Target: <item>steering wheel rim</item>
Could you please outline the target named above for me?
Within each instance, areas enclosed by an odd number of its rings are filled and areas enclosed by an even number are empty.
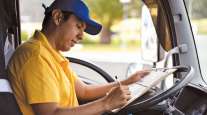
[[[178,70],[176,71],[186,72],[186,74],[181,81],[180,81],[175,85],[174,85],[170,88],[155,95],[149,98],[143,100],[139,102],[134,102],[136,103],[127,106],[123,109],[118,112],[120,113],[124,113],[129,111],[131,112],[136,111],[143,110],[147,108],[151,107],[162,101],[166,99],[171,95],[183,88],[185,86],[190,82],[193,76],[194,72],[194,70],[192,66],[188,66],[190,67],[184,67],[180,69],[182,70]],[[88,68],[92,69],[98,73],[108,82],[113,82],[114,80],[110,75],[99,67],[93,64],[83,60],[75,58],[70,57],[66,57],[70,62],[75,63],[88,67]]]
[[[91,69],[98,73],[108,82],[114,82],[114,80],[109,74],[99,67],[98,66],[83,60],[76,58],[70,57],[66,57],[70,62],[82,65]]]

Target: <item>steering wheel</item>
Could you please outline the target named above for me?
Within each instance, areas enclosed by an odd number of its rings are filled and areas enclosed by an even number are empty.
[[[132,104],[128,106],[124,109],[119,112],[135,111],[140,111],[153,106],[166,99],[170,96],[174,94],[178,91],[180,90],[189,83],[192,79],[194,74],[194,70],[192,66],[184,66],[179,68],[178,68],[177,72],[185,72],[185,74],[180,81],[175,84],[170,88],[164,91],[162,91],[155,95],[151,97],[144,100],[138,101],[140,100],[138,100]]]
[[[74,63],[79,64],[86,67],[91,69],[99,74],[108,82],[113,82],[114,80],[109,74],[99,67],[93,64],[83,60],[71,57],[65,57],[72,63]]]
[[[170,88],[164,91],[162,91],[155,95],[143,100],[136,100],[131,104],[127,106],[118,113],[122,113],[133,112],[140,111],[153,106],[166,99],[173,94],[180,90],[190,82],[193,76],[194,72],[194,70],[192,66],[184,66],[179,68],[178,68],[177,72],[185,72],[185,74],[180,81],[175,84]],[[110,75],[103,70],[97,66],[93,64],[80,59],[69,57],[65,57],[72,63],[74,63],[82,65],[87,67],[95,71],[101,75],[107,82],[113,82],[114,80]]]

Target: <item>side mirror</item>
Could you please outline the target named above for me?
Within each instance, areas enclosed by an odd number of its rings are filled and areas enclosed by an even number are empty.
[[[159,48],[160,48],[158,40],[157,35],[153,21],[149,10],[147,6],[145,5],[142,6],[141,19],[141,55],[142,61],[134,63],[129,64],[126,75],[127,78],[129,76],[138,70],[142,70],[144,68],[152,68],[154,62],[158,62],[159,60]]]
[[[151,62],[155,62],[159,61],[158,55],[159,55],[158,53],[159,47],[157,35],[150,12],[146,5],[143,5],[142,9],[141,22],[141,52],[142,58],[143,60]]]

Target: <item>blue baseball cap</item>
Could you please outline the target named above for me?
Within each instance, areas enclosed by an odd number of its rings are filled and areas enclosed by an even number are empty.
[[[91,19],[90,18],[89,14],[89,10],[85,3],[81,0],[55,0],[50,6],[46,8],[45,13],[46,14],[50,12],[55,9],[59,9],[63,11],[66,11],[71,12],[76,16],[82,20],[82,21],[86,23],[86,27],[85,32],[92,35],[96,35],[97,34],[101,31],[102,27],[99,23],[96,22]]]

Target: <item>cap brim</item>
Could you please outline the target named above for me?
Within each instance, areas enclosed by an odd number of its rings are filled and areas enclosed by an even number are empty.
[[[102,27],[101,25],[96,22],[92,20],[88,19],[89,20],[84,20],[85,24],[86,22],[86,27],[85,32],[92,35],[96,35],[97,34],[101,31]]]

